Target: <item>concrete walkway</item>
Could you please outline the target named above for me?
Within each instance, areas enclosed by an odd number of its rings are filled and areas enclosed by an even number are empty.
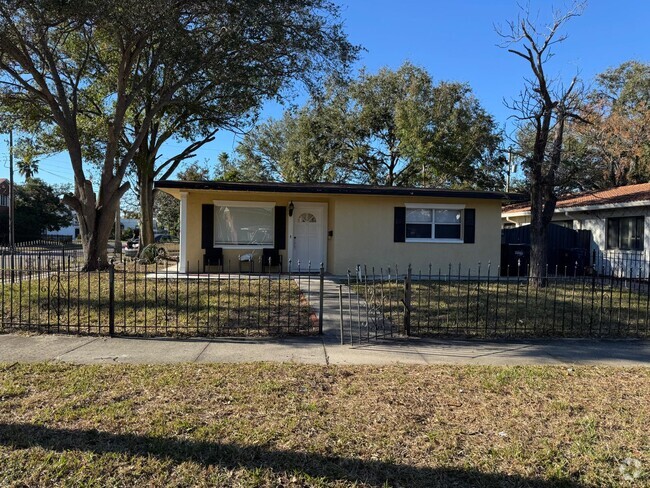
[[[582,339],[509,341],[471,341],[414,339],[398,340],[360,347],[341,346],[322,337],[277,339],[273,340],[247,339],[197,339],[187,340],[87,337],[52,335],[40,335],[0,334],[0,362],[23,362],[56,361],[85,364],[146,363],[169,363],[252,362],[256,361],[293,362],[327,365],[334,364],[390,364],[394,363],[417,364],[516,365],[571,365],[578,364],[632,366],[650,366],[650,342],[631,340],[586,340]]]
[[[341,317],[346,324],[349,317],[344,306],[343,309],[343,316],[341,316],[341,308],[339,305],[339,285],[346,300],[350,294],[357,296],[345,285],[341,285],[329,278],[325,278],[323,282],[323,340],[327,343],[340,343],[340,331]],[[301,286],[301,290],[313,310],[317,313],[319,309],[320,291],[317,281],[310,286],[306,286],[304,282],[294,279],[295,284]]]

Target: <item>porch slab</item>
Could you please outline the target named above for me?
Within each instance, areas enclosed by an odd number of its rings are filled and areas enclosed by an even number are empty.
[[[156,272],[147,273],[144,278],[151,279],[164,279],[195,280],[240,280],[258,280],[263,279],[268,280],[289,279],[294,280],[297,276],[301,276],[305,280],[310,277],[313,285],[318,283],[319,275],[314,273],[291,273],[290,275],[287,273],[259,273],[239,272],[201,273],[176,273],[175,268],[174,271],[168,270],[167,272],[159,270]]]

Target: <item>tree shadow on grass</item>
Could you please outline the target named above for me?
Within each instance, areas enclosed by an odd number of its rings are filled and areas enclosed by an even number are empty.
[[[331,456],[307,452],[285,451],[262,446],[241,446],[235,444],[145,436],[134,434],[116,434],[94,430],[62,429],[30,424],[0,423],[0,445],[14,449],[25,449],[38,447],[54,451],[77,450],[98,454],[115,453],[130,456],[151,456],[176,463],[192,462],[202,466],[219,466],[225,469],[268,469],[275,472],[300,473],[329,482],[358,482],[373,486],[444,487],[450,486],[511,487],[526,487],[547,488],[560,486],[571,487],[585,486],[568,477],[545,480],[502,473],[483,473],[475,469],[444,467],[436,468],[412,466],[407,464]]]

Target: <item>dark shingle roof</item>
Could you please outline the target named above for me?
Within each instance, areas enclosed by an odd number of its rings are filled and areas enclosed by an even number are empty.
[[[522,196],[518,194],[494,191],[460,190],[433,188],[404,187],[330,183],[291,183],[269,182],[241,182],[207,181],[198,182],[190,181],[167,180],[155,182],[155,188],[162,189],[208,190],[256,192],[297,193],[322,194],[373,195],[420,196],[509,200],[521,200]]]

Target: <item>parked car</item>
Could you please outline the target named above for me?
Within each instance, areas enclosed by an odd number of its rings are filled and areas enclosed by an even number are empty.
[[[167,234],[156,234],[154,237],[154,243],[159,249],[164,249],[167,254],[176,255],[179,251],[179,244],[180,242],[178,237]],[[123,252],[126,257],[135,257],[139,255],[140,251],[139,238],[135,237],[125,242],[123,246]]]
[[[178,237],[169,234],[163,233],[154,236],[154,243],[157,248],[159,252],[164,249],[164,253],[168,256],[177,256],[180,251],[180,241]]]

